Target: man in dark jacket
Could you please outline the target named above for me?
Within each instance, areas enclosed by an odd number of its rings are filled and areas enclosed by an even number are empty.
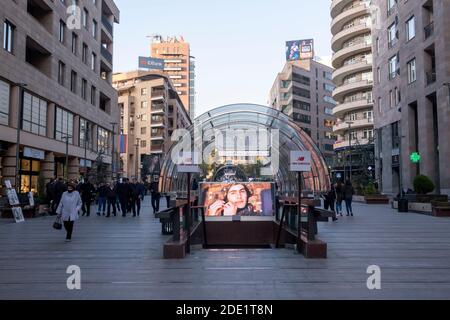
[[[159,183],[155,181],[153,182],[152,182],[150,187],[151,195],[151,199],[153,211],[153,213],[159,212],[160,201],[159,184]]]
[[[83,183],[80,187],[82,203],[82,212],[83,212],[82,216],[86,215],[88,218],[90,215],[90,211],[91,203],[93,195],[95,192],[95,188],[92,183],[88,180]]]
[[[66,185],[64,183],[62,178],[60,178],[54,182],[53,186],[53,190],[54,200],[52,206],[52,212],[56,213],[56,209],[57,209],[61,200],[62,196],[65,191],[67,191]]]
[[[52,215],[57,214],[53,211],[54,193],[54,181],[57,179],[51,179],[46,185],[46,197],[49,204],[51,204],[50,210],[50,214]]]
[[[352,216],[353,216],[352,205],[352,200],[354,193],[354,189],[350,181],[348,179],[345,184],[343,193],[346,206],[347,216],[351,215]]]
[[[133,215],[133,217],[139,216],[140,214],[141,205],[141,201],[144,197],[145,191],[144,185],[142,183],[138,182],[136,178],[134,178],[132,184],[130,185],[131,189],[131,204]]]
[[[115,187],[111,184],[108,183],[106,186],[106,190],[107,206],[107,213],[106,217],[110,217],[111,209],[111,205],[113,210],[113,215],[116,216],[116,199],[117,197]]]
[[[108,188],[109,189],[107,184],[101,184],[98,189],[98,205],[97,214],[99,217],[102,213],[103,216],[105,216]]]
[[[122,213],[122,216],[125,217],[128,210],[128,204],[130,200],[130,194],[131,192],[130,187],[128,183],[128,179],[124,178],[123,178],[122,182],[118,183],[116,190],[116,193],[119,199],[120,204]]]

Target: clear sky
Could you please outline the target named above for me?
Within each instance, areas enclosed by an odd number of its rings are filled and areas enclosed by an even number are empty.
[[[137,68],[138,56],[150,56],[150,40],[145,36],[153,34],[160,34],[164,36],[182,35],[191,45],[191,55],[196,57],[196,116],[208,110],[222,105],[242,102],[267,104],[268,93],[278,72],[283,68],[285,61],[285,41],[290,40],[315,38],[316,56],[325,57],[331,55],[330,41],[331,41],[329,8],[331,2],[327,0],[176,0],[165,1],[158,0],[115,0],[121,14],[121,23],[115,26],[114,42],[114,72],[129,71]]]

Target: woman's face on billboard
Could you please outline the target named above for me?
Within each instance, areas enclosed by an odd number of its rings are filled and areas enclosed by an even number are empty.
[[[244,208],[247,204],[247,193],[245,187],[242,185],[238,184],[231,187],[228,192],[227,197],[228,201],[235,205],[236,207],[240,209]]]

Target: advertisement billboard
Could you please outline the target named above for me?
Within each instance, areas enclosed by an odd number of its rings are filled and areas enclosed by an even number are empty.
[[[149,69],[153,69],[164,70],[164,59],[153,58],[149,57],[139,57],[139,68]]]
[[[314,39],[308,39],[306,40],[295,40],[286,42],[286,60],[291,61],[309,59],[314,59]]]
[[[234,183],[200,183],[201,196],[200,201],[206,209],[206,216],[274,216],[274,188],[272,183],[268,182],[257,182],[241,183],[238,182]]]

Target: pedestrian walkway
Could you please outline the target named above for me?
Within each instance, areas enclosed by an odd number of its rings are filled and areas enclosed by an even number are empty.
[[[64,243],[64,231],[56,231],[51,228],[54,217],[46,217],[28,221],[23,224],[0,224],[0,299],[317,299],[432,299],[450,299],[450,219],[433,217],[412,213],[398,213],[387,206],[354,204],[355,217],[344,217],[333,223],[319,223],[319,237],[328,243],[328,260],[309,260],[289,249],[225,250],[204,250],[196,247],[184,260],[162,260],[162,244],[170,238],[162,235],[159,220],[153,218],[149,196],[144,202],[141,217],[99,217],[95,214],[88,218],[83,217],[76,223],[72,243]],[[381,269],[381,290],[368,290],[366,284],[368,276],[366,270],[369,265],[378,265]],[[81,268],[81,290],[68,290],[66,268],[74,264]]]

